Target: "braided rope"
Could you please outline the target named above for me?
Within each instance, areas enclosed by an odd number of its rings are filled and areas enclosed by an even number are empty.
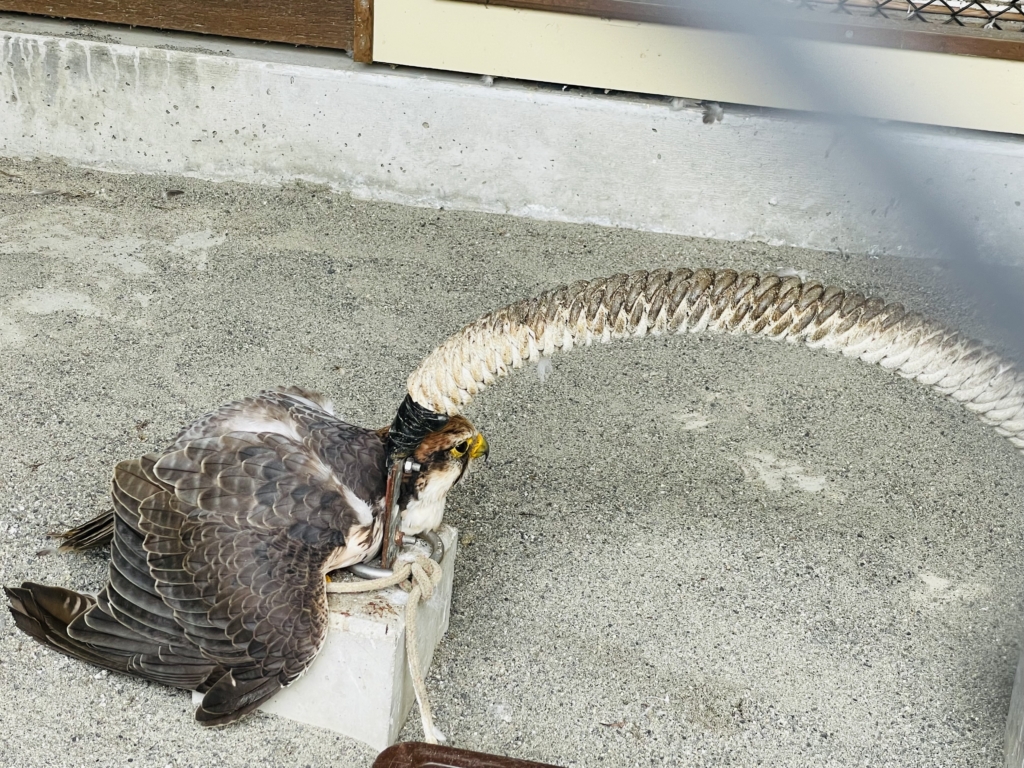
[[[486,314],[446,340],[408,378],[408,393],[419,405],[450,416],[459,413],[479,392],[510,370],[581,344],[659,334],[711,331],[751,335],[824,349],[876,364],[935,389],[964,405],[1019,449],[1024,450],[1024,374],[990,348],[895,304],[792,277],[727,270],[659,269],[573,283]]]

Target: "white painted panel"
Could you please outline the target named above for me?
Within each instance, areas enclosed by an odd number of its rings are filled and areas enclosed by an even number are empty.
[[[753,38],[740,34],[441,0],[375,0],[374,60],[408,65],[541,81],[790,109],[811,109],[815,106],[806,96],[806,84],[780,68],[778,61]],[[826,78],[851,112],[870,117],[1024,134],[1024,63],[895,49],[804,41],[794,44],[795,55],[809,71]]]

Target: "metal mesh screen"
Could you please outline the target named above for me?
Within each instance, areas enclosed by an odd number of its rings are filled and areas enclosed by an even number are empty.
[[[790,0],[800,7],[852,15],[884,17],[889,19],[964,26],[991,29],[1024,32],[1024,0],[990,0],[983,2],[976,0]]]

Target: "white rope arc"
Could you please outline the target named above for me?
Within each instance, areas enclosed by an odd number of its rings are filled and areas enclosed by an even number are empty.
[[[522,364],[596,341],[706,331],[751,335],[823,349],[872,363],[929,386],[964,405],[1019,449],[1024,451],[1024,376],[1014,365],[987,346],[896,304],[793,277],[719,269],[665,269],[624,274],[566,285],[484,315],[453,335],[429,355],[408,378],[408,393],[417,404],[441,414],[456,415],[483,389]]]

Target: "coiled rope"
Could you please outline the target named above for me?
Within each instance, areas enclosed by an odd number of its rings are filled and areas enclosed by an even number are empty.
[[[326,585],[327,592],[345,594],[375,591],[410,582],[405,614],[406,624],[406,658],[420,712],[424,736],[428,743],[436,744],[445,740],[444,735],[435,727],[418,652],[417,615],[419,603],[430,599],[442,578],[442,566],[427,556],[423,555],[408,561],[397,562],[390,576],[372,580],[338,581],[329,581]]]
[[[934,388],[963,405],[1024,451],[1024,375],[992,349],[896,304],[797,278],[722,269],[659,269],[572,283],[488,313],[450,337],[421,363],[408,379],[409,398],[421,407],[450,416],[461,412],[477,393],[511,370],[576,346],[625,338],[713,331],[781,340],[836,352],[877,365]]]

